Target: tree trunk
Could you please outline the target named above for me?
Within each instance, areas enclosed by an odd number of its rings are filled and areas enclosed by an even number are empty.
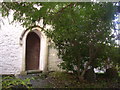
[[[87,70],[89,65],[90,65],[91,62],[89,61],[84,69],[79,77],[80,82],[81,81],[84,81],[84,75]]]
[[[77,68],[77,75],[79,80],[80,78],[80,63],[81,57],[76,60],[78,60],[77,63],[78,61]]]
[[[93,46],[92,42],[90,43],[89,44],[89,55],[90,59],[89,60],[85,67],[80,76],[80,80],[82,80],[83,82],[85,73],[86,72],[89,66],[93,60],[93,59],[95,55],[93,48]]]

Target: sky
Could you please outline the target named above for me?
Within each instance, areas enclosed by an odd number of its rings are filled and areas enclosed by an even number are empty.
[[[119,44],[120,46],[120,8],[119,8],[118,7],[118,11],[116,15],[115,14],[114,24],[115,22],[115,27],[114,32],[117,37],[117,44]],[[118,5],[116,6],[119,6],[120,7],[120,2],[116,4]]]

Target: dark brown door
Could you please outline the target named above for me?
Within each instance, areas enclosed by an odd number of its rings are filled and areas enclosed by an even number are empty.
[[[38,70],[39,68],[39,60],[40,56],[39,58],[40,54],[40,40],[39,36],[35,33],[34,32],[30,32],[27,37],[26,42],[26,70]]]

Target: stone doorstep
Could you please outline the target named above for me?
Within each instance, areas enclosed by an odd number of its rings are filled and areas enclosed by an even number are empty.
[[[38,70],[26,70],[28,71],[23,71],[19,74],[22,75],[33,74],[42,73],[44,71]]]
[[[27,72],[26,70],[27,74],[31,74],[42,73],[42,71],[38,70],[27,70]]]

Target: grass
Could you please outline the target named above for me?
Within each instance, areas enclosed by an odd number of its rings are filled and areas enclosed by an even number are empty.
[[[104,77],[100,78],[99,79],[99,80],[94,83],[83,82],[79,82],[77,78],[72,74],[64,72],[53,72],[49,74],[49,79],[54,88],[120,88],[120,83],[119,83],[116,81],[106,81],[106,79]]]
[[[53,83],[54,87],[57,87],[62,88],[62,87],[66,88],[72,85],[73,85],[72,87],[74,88],[74,85],[74,84],[79,83],[76,79],[76,77],[74,77],[74,75],[63,72],[53,72],[49,74],[50,79],[51,77],[51,82]]]

